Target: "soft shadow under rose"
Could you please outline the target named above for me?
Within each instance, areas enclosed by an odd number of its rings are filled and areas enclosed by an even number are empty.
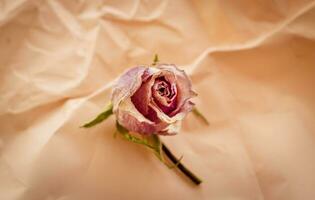
[[[124,127],[130,131],[145,134],[172,135],[178,133],[182,119],[191,111],[194,105],[190,100],[190,99],[197,94],[191,89],[191,82],[183,70],[179,70],[175,65],[161,64],[156,67],[145,67],[141,66],[132,68],[126,71],[117,81],[113,89],[112,95],[113,111],[115,114],[119,123]]]

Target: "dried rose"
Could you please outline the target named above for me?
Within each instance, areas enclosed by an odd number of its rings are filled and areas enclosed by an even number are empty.
[[[95,118],[91,121],[83,125],[84,128],[90,128],[104,121],[114,113],[116,116],[116,132],[124,139],[131,142],[145,146],[154,152],[155,155],[165,164],[171,168],[175,167],[185,174],[191,181],[197,185],[201,184],[202,180],[181,163],[181,158],[177,159],[167,147],[160,140],[159,135],[172,135],[178,133],[181,122],[188,112],[192,110],[194,114],[207,124],[209,124],[207,120],[194,106],[194,104],[189,100],[197,94],[191,90],[191,82],[183,70],[179,70],[175,65],[161,64],[155,67],[149,67],[141,66],[132,68],[128,70],[120,76],[114,85],[111,97],[111,101],[105,109]],[[174,164],[171,165],[165,160],[164,155]],[[158,62],[158,58],[156,54],[153,65]],[[130,134],[130,132],[140,133],[142,137],[138,137],[137,134]]]
[[[113,111],[116,116],[118,123],[130,131],[145,134],[172,135],[178,133],[181,122],[188,112],[192,111],[194,104],[189,100],[197,94],[191,89],[191,82],[185,72],[179,69],[174,65],[164,64],[160,64],[155,67],[150,67],[140,66],[129,69],[119,77],[113,89],[111,98],[113,106]]]

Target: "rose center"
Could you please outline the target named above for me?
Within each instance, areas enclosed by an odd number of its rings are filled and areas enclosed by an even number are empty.
[[[167,114],[174,110],[176,106],[176,98],[177,90],[176,85],[172,84],[167,80],[163,77],[160,77],[156,79],[152,89],[153,98],[155,102],[163,111],[163,112]]]
[[[168,84],[163,81],[163,82],[158,83],[157,89],[160,95],[163,96],[167,96],[171,93],[170,92]]]
[[[161,93],[163,95],[165,91],[165,89],[166,88],[163,87],[159,88],[160,95]]]

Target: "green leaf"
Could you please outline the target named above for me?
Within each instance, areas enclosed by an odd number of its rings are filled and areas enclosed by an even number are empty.
[[[155,54],[154,59],[152,64],[153,66],[157,64],[159,62],[159,58],[157,54]]]
[[[202,113],[196,108],[195,107],[192,111],[194,115],[202,120],[206,125],[210,125],[209,121],[208,121]]]
[[[106,107],[104,111],[97,116],[96,118],[91,121],[87,123],[80,127],[86,128],[89,128],[98,124],[105,120],[111,115],[113,114],[113,106],[111,102],[106,106]]]

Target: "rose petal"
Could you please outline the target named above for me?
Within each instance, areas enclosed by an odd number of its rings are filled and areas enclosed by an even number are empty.
[[[117,119],[120,124],[124,127],[130,131],[139,133],[144,134],[152,134],[157,133],[164,129],[168,126],[166,123],[162,122],[156,123],[151,121],[147,119],[140,113],[138,111],[131,103],[131,101],[127,102],[123,102],[120,106],[116,114]]]
[[[142,80],[142,75],[143,75],[146,68],[142,66],[132,68],[128,70],[121,76],[119,78],[113,88],[111,96],[111,100],[113,104],[113,109],[114,113],[115,113],[120,103],[120,102],[134,94],[139,87],[141,86]]]
[[[164,110],[158,106],[156,106],[157,104],[151,104],[152,98],[152,92],[151,88],[152,88],[155,82],[155,79],[162,76],[168,81],[172,84],[175,84],[175,75],[168,71],[163,71],[159,69],[155,68],[147,68],[147,69],[143,74],[142,78],[143,80],[142,84],[139,88],[134,94],[131,98],[132,101],[139,112],[152,121],[159,121],[158,116],[156,112],[160,112],[169,111],[166,109],[170,109],[170,111],[174,110],[175,109],[170,106],[173,106],[169,104],[170,108],[165,108]],[[157,107],[157,109],[152,108],[153,105]]]
[[[163,112],[168,115],[176,108],[177,102],[177,91],[176,87],[175,76],[172,74],[168,74],[164,72],[163,72],[158,76],[162,76],[164,80],[158,80],[156,79],[154,84],[151,90],[152,90],[153,95],[152,96],[154,100],[158,107]],[[165,83],[166,82],[168,88],[166,88],[172,95],[172,97],[164,96],[162,96],[158,90],[159,83],[160,84],[164,82]]]
[[[194,105],[194,104],[187,99],[187,100],[182,107],[178,112],[177,114],[171,117],[162,112],[158,107],[155,102],[151,102],[151,107],[156,111],[158,118],[162,121],[166,123],[171,124],[177,121],[183,120],[187,113],[191,111]]]
[[[182,120],[188,113],[192,111],[192,110],[195,105],[193,102],[189,101],[189,99],[185,99],[187,100],[185,101],[183,106],[180,109],[177,114],[172,117],[179,120]]]
[[[173,123],[168,126],[163,130],[158,133],[160,135],[175,135],[179,133],[181,126],[181,121],[177,121]]]
[[[150,70],[148,68],[144,73],[142,77],[142,83],[138,90],[131,96],[131,100],[133,104],[134,104],[138,111],[152,121],[154,121],[155,118],[152,109],[149,106],[149,102],[151,98],[151,88],[153,84],[152,77],[152,72],[148,71]]]
[[[177,90],[177,105],[175,110],[174,110],[169,114],[168,115],[164,113],[156,102],[152,101],[150,102],[150,106],[157,112],[158,118],[167,123],[170,124],[174,123],[181,120],[185,117],[187,113],[191,111],[194,105],[193,103],[188,100],[197,94],[191,89],[192,85],[190,80],[186,74],[183,70],[179,70],[176,66],[172,65],[164,64],[162,64],[158,66],[158,69],[160,69],[162,74],[166,75],[168,74],[172,74],[174,78],[176,82]],[[168,78],[172,77],[172,76],[168,76]],[[171,81],[175,81],[173,80],[171,79]]]
[[[142,134],[152,134],[158,131],[156,129],[156,125],[138,121],[138,119],[133,115],[127,112],[119,111],[118,116],[117,114],[117,119],[120,124],[128,130],[132,132],[136,132]]]
[[[197,95],[192,89],[191,81],[190,80],[186,73],[182,70],[178,69],[175,65],[164,64],[160,64],[158,67],[159,69],[169,71],[174,74],[175,74],[176,79],[177,91],[177,108],[169,115],[172,116],[173,116],[180,112],[181,109],[184,105],[186,101],[193,97]]]
[[[152,88],[153,94],[154,97],[158,98],[158,99],[162,105],[167,106],[172,103],[169,102],[172,101],[176,98],[177,92],[176,86],[175,82],[171,82],[171,83],[165,80],[158,80],[156,79]],[[159,91],[163,88],[163,92]],[[160,79],[159,77],[158,79]]]
[[[136,109],[135,105],[132,102],[130,97],[128,97],[128,98],[122,101],[119,106],[117,110],[116,111],[116,117],[119,113],[120,112],[129,113],[129,114],[134,116],[139,122],[145,122],[149,124],[154,124],[154,122],[153,122],[148,119]]]

